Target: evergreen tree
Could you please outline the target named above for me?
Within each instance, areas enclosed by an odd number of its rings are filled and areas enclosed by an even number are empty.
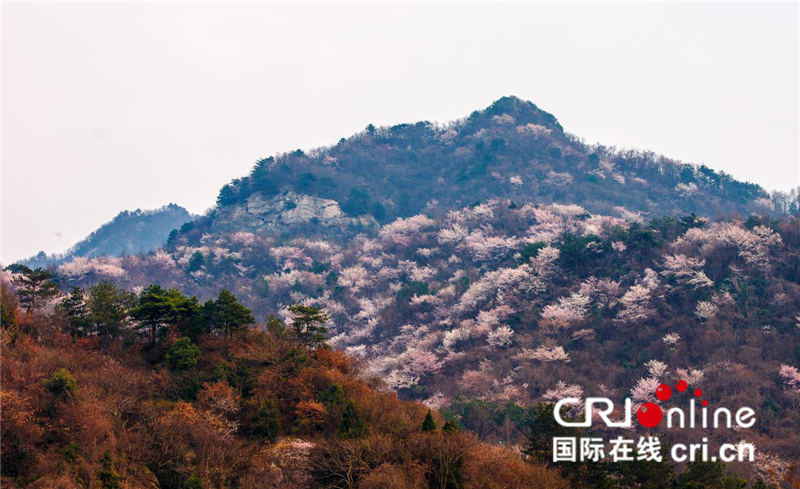
[[[278,338],[282,338],[286,336],[287,332],[284,322],[271,313],[266,322],[266,328],[269,333]]]
[[[531,408],[531,420],[530,431],[527,437],[527,443],[524,452],[536,461],[547,462],[552,461],[552,441],[553,437],[577,436],[578,432],[574,428],[564,427],[557,423],[553,414],[553,404],[537,404]],[[562,417],[567,418],[566,413],[568,408],[563,408]]]
[[[447,420],[443,426],[441,430],[445,433],[456,433],[460,432],[460,429],[456,421],[452,420]]]
[[[613,480],[618,481],[620,487],[643,487],[655,489],[670,489],[674,487],[675,483],[674,468],[667,458],[663,458],[661,462],[640,460],[625,462],[606,464],[599,464],[606,467],[608,474]]]
[[[369,430],[356,406],[355,402],[352,399],[347,401],[341,416],[340,431],[341,438],[346,439],[353,439],[362,438],[368,436]]]
[[[169,234],[166,242],[166,246],[165,247],[170,249],[174,248],[175,245],[180,235],[178,229],[173,229]]]
[[[131,311],[131,316],[141,322],[143,328],[149,328],[151,344],[155,342],[160,327],[170,325],[186,325],[195,316],[199,314],[199,306],[196,298],[188,298],[176,289],[165,290],[157,285],[150,285],[141,293],[136,306]]]
[[[57,306],[56,311],[63,316],[68,323],[68,332],[73,337],[83,337],[87,335],[89,331],[90,321],[90,314],[88,305],[86,301],[86,294],[84,290],[78,287],[74,287],[68,296],[61,300]]]
[[[556,422],[554,414],[554,404],[537,404],[530,409],[530,431],[527,438],[527,443],[523,452],[537,462],[552,463],[553,457],[553,437],[578,437],[582,433],[574,428],[561,426]],[[566,477],[570,478],[573,484],[578,487],[614,488],[619,486],[607,474],[609,464],[599,464],[583,462],[560,462],[558,466]],[[569,408],[563,407],[561,413],[562,419],[569,419]],[[655,484],[653,488],[662,487]]]
[[[120,478],[115,469],[113,459],[110,453],[106,451],[100,460],[101,468],[97,474],[98,478],[100,481],[102,489],[120,489]]]
[[[204,266],[205,262],[204,256],[201,251],[196,251],[189,259],[187,271],[190,273],[200,270]]]
[[[186,319],[178,323],[178,330],[182,336],[185,336],[189,338],[195,343],[199,343],[201,337],[206,334],[210,333],[210,325],[206,316],[204,307],[199,305],[199,304],[195,296],[190,299],[194,302],[194,307],[196,312]]]
[[[332,383],[325,391],[323,391],[317,396],[317,400],[323,404],[329,411],[341,411],[347,405],[347,400],[344,392],[340,384],[336,383]]]
[[[256,431],[270,440],[274,440],[280,433],[280,420],[278,411],[273,400],[269,399],[262,402],[259,408],[256,424]]]
[[[698,461],[689,463],[686,471],[678,476],[677,481],[679,487],[695,488],[699,489],[706,488],[743,489],[747,487],[747,481],[735,475],[726,477],[724,474],[725,469],[725,465],[722,461],[710,462],[702,462]]]
[[[330,319],[321,307],[307,306],[296,304],[289,307],[290,312],[293,314],[292,322],[292,326],[295,336],[304,344],[312,348],[316,348],[324,343],[327,330],[323,325]]]
[[[78,386],[75,378],[69,371],[64,368],[61,368],[54,373],[50,378],[43,382],[43,385],[46,389],[57,397],[72,397],[77,392]]]
[[[113,338],[119,335],[123,328],[128,322],[130,309],[136,305],[136,295],[118,288],[112,283],[104,280],[99,283],[90,287],[88,302],[91,325],[97,335],[102,337]]]
[[[205,303],[203,307],[203,311],[208,321],[212,328],[220,331],[232,339],[234,332],[244,330],[249,325],[256,322],[251,310],[239,303],[235,295],[226,289],[221,289],[218,295],[218,298],[214,301],[210,300]]]
[[[277,193],[279,186],[273,177],[271,177],[269,171],[269,165],[274,162],[274,157],[269,157],[258,161],[251,173],[251,187],[253,191],[257,191],[267,196],[271,196]]]
[[[232,184],[225,184],[220,190],[219,194],[217,198],[217,205],[220,206],[232,204],[236,202],[238,196],[238,192]]]
[[[430,409],[429,408],[422,424],[421,430],[425,433],[433,433],[437,431],[437,426],[433,417]]]
[[[17,295],[19,300],[19,304],[24,308],[27,313],[35,312],[43,307],[51,299],[59,295],[59,291],[57,286],[53,280],[53,275],[48,271],[41,268],[37,268],[33,270],[26,266],[22,265],[15,265],[6,269],[15,273],[11,281],[17,288]]]
[[[186,337],[182,337],[175,341],[170,347],[166,354],[165,359],[173,370],[181,371],[194,369],[197,365],[201,354],[199,347],[193,344],[190,338]]]

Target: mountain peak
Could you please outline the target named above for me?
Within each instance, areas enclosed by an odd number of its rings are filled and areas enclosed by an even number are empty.
[[[514,118],[514,123],[523,125],[531,123],[540,125],[563,132],[563,130],[555,116],[541,109],[531,102],[512,95],[502,97],[494,102],[488,107],[482,111],[473,113],[471,117],[486,118],[490,118],[508,116]]]
[[[680,214],[703,208],[709,218],[735,211],[745,214],[766,210],[757,202],[769,196],[759,186],[737,181],[726,174],[641,151],[621,151],[601,146],[587,146],[578,139],[565,133],[555,116],[516,96],[503,96],[483,110],[473,112],[469,117],[440,126],[424,122],[377,128],[373,126],[332,146],[307,152],[299,150],[260,160],[249,176],[238,179],[223,187],[218,199],[218,211],[230,206],[245,208],[251,195],[258,193],[266,199],[289,192],[335,201],[346,215],[355,218],[370,215],[382,223],[421,213],[434,214],[492,199],[507,199],[517,202],[577,204],[594,213],[619,214],[622,210],[655,217],[666,214]],[[216,212],[219,218],[226,219],[237,213]]]

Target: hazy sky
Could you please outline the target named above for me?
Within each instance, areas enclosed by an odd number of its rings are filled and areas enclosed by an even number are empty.
[[[191,4],[5,3],[2,7],[2,263],[8,263],[40,251],[61,252],[124,209],[153,208],[173,201],[198,214],[212,206],[221,185],[247,173],[257,158],[284,151],[330,144],[373,123],[378,125],[427,120],[442,122],[467,115],[504,95],[517,95],[556,115],[566,130],[593,142],[652,150],[688,162],[702,163],[771,189],[788,189],[800,183],[798,109],[800,105],[798,4],[633,4]]]

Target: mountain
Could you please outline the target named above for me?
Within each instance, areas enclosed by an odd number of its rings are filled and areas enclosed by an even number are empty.
[[[441,213],[493,198],[506,198],[517,202],[577,204],[594,213],[619,214],[621,208],[653,217],[701,210],[711,218],[735,212],[745,215],[769,206],[769,194],[755,184],[739,182],[728,175],[703,166],[681,163],[646,151],[620,150],[599,145],[590,146],[565,131],[554,116],[517,97],[503,97],[484,110],[473,112],[469,117],[443,125],[422,122],[367,129],[332,146],[305,151],[299,150],[259,160],[250,174],[223,187],[218,198],[218,208],[213,222],[218,229],[247,229],[271,227],[282,221],[276,214],[297,204],[298,194],[307,199],[324,199],[334,215],[348,215],[350,221],[309,213],[304,220],[316,223],[322,229],[340,227],[366,215],[382,223],[421,213]]]
[[[45,267],[49,265],[69,262],[78,257],[91,258],[102,256],[116,256],[150,251],[163,245],[171,232],[195,217],[182,207],[171,203],[158,209],[146,210],[124,211],[63,253],[48,255],[43,251],[20,263],[32,267]]]
[[[579,205],[591,212],[625,217],[625,213],[638,213],[647,218],[696,212],[712,218],[738,213],[745,216],[755,212],[789,211],[797,209],[797,193],[771,195],[756,184],[739,182],[723,172],[717,172],[705,166],[683,163],[649,152],[585,144],[581,139],[564,131],[555,117],[531,103],[509,95],[465,118],[443,125],[421,122],[376,128],[371,124],[363,131],[328,147],[293,151],[259,160],[249,174],[221,187],[216,207],[209,215],[181,229],[185,232],[266,232],[281,235],[353,236],[362,232],[375,232],[382,224],[421,213],[442,216],[449,211],[500,197],[521,203]],[[66,263],[75,257],[115,256],[153,250],[163,244],[171,231],[194,218],[184,208],[171,204],[155,211],[123,212],[65,253],[54,255],[39,254],[22,262],[30,266]]]
[[[535,406],[568,396],[633,397],[638,404],[651,400],[653,386],[685,380],[705,392],[714,406],[752,406],[760,423],[748,431],[702,430],[712,444],[752,441],[762,455],[756,464],[735,464],[736,471],[752,480],[774,478],[774,470],[800,458],[800,416],[797,412],[800,358],[800,218],[770,209],[776,201],[757,185],[738,182],[725,174],[641,152],[589,147],[564,132],[554,117],[531,104],[509,96],[463,120],[441,127],[426,123],[369,129],[329,148],[288,153],[260,160],[250,175],[222,187],[215,210],[180,227],[162,247],[140,255],[73,260],[56,269],[64,282],[86,288],[106,279],[134,292],[154,282],[208,300],[222,287],[231,291],[263,322],[273,313],[290,323],[289,305],[321,306],[329,314],[327,342],[359,360],[362,374],[405,399],[422,402],[459,422],[482,439],[510,444],[522,444]],[[780,211],[798,209],[796,192],[780,203]],[[691,442],[686,432],[671,432],[666,443]]]

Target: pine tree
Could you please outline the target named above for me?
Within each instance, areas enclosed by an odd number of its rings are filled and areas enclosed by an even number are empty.
[[[282,338],[286,336],[287,331],[284,322],[271,313],[266,322],[266,328],[269,333],[278,338]]]
[[[74,287],[68,296],[61,300],[56,309],[64,318],[69,323],[68,332],[73,337],[83,337],[87,335],[90,323],[89,312],[89,308],[86,299],[86,295],[84,290],[78,287]]]
[[[188,265],[187,271],[190,273],[200,270],[205,264],[205,260],[204,256],[201,251],[196,251],[190,258]]]
[[[421,429],[423,433],[433,433],[437,431],[437,426],[433,417],[430,409],[429,408],[422,424],[422,428]]]
[[[15,274],[12,279],[13,284],[17,287],[17,294],[20,305],[24,308],[27,313],[35,312],[43,307],[51,299],[59,295],[58,287],[53,280],[53,276],[49,271],[39,268],[33,270],[21,264],[6,268]]]
[[[553,437],[577,436],[578,432],[575,428],[561,426],[557,423],[553,414],[553,404],[537,404],[531,408],[531,414],[530,431],[527,437],[527,443],[525,447],[524,453],[531,457],[534,461],[547,462],[552,461],[552,441]],[[567,408],[562,408],[562,416],[567,419]]]
[[[220,190],[219,194],[217,198],[217,205],[220,206],[232,204],[236,202],[238,196],[238,192],[232,184],[225,184]]]
[[[57,397],[62,398],[72,397],[78,391],[78,386],[75,378],[66,368],[61,368],[54,373],[51,377],[41,384],[50,392]]]
[[[182,337],[175,341],[170,347],[165,356],[165,359],[172,370],[183,371],[194,369],[197,365],[201,354],[200,348],[192,343],[191,339],[187,337]]]
[[[722,461],[708,462],[697,461],[688,463],[687,470],[678,476],[677,480],[679,487],[721,487],[735,489],[743,489],[747,487],[747,481],[739,477],[735,474],[731,476],[725,476],[725,465]]]
[[[183,489],[203,489],[205,487],[201,478],[194,474],[192,474],[184,481],[183,485]]]
[[[130,309],[136,305],[136,295],[116,287],[113,283],[104,280],[89,288],[88,307],[89,305],[91,326],[100,337],[116,337],[128,323]]]
[[[218,295],[218,298],[214,301],[210,300],[205,303],[203,307],[204,312],[212,328],[216,329],[221,331],[229,337],[233,337],[234,332],[243,330],[249,325],[256,322],[251,310],[239,303],[235,295],[226,289],[221,289]]]
[[[327,330],[323,325],[330,319],[322,308],[311,306],[304,306],[300,304],[296,304],[289,307],[290,312],[293,314],[292,322],[292,326],[295,336],[304,344],[312,348],[316,348],[324,343]]]
[[[165,290],[157,285],[150,285],[140,293],[137,305],[131,311],[131,316],[141,322],[142,328],[149,328],[151,344],[155,342],[160,328],[169,325],[185,326],[199,313],[200,307],[195,297],[189,298],[176,289]]]
[[[340,411],[347,405],[347,400],[344,392],[340,384],[336,383],[332,383],[329,388],[322,392],[317,396],[317,400],[323,404],[329,411]]]

